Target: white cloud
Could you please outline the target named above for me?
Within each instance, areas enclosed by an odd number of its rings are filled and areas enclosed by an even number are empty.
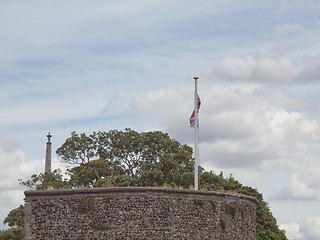
[[[262,87],[251,85],[239,85],[226,87],[218,86],[201,92],[202,105],[200,111],[200,146],[202,150],[202,158],[206,163],[212,159],[217,159],[215,163],[222,166],[237,167],[260,166],[263,161],[282,158],[291,158],[295,156],[300,156],[301,152],[308,151],[308,144],[313,141],[314,135],[319,129],[318,123],[306,113],[286,110],[294,105],[295,101],[289,99],[278,92]],[[139,113],[142,117],[153,111],[154,118],[159,119],[162,128],[185,142],[192,142],[192,131],[186,131],[189,116],[192,110],[192,95],[179,93],[172,91],[157,91],[137,96],[132,107],[134,114]]]
[[[303,239],[302,233],[301,232],[301,228],[299,224],[294,222],[287,224],[282,224],[280,225],[280,229],[284,229],[286,231],[286,235],[289,240],[296,240]]]
[[[0,185],[0,205],[2,206],[0,212],[0,228],[3,228],[2,222],[9,212],[13,209],[24,203],[23,201],[24,197],[23,193],[27,188],[18,184],[20,179],[24,181],[30,179],[31,175],[40,173],[44,171],[44,159],[36,160],[29,160],[24,152],[20,149],[16,147],[18,144],[12,138],[8,137],[0,137],[1,140],[8,139],[8,144],[1,144],[5,142],[0,140],[0,174],[1,178]],[[61,169],[62,173],[64,173],[66,169],[66,165],[59,162],[55,156],[52,160],[52,169]],[[13,150],[12,146],[16,146]]]
[[[306,239],[311,240],[316,240],[320,239],[320,217],[310,217],[306,219],[304,225],[302,226],[302,230],[306,236],[305,240]]]
[[[0,209],[0,228],[8,228],[7,224],[5,227],[3,224],[3,222],[8,213],[13,209],[17,208],[20,204],[23,204],[24,195],[23,192],[23,188],[17,189],[5,190],[1,190],[1,187],[0,190],[0,205],[2,206]]]
[[[307,148],[309,152],[306,151],[306,156],[301,155],[295,159],[294,158],[290,161],[288,161],[287,166],[291,168],[292,172],[290,179],[290,184],[283,189],[278,193],[277,198],[283,200],[293,199],[298,200],[320,200],[320,163],[317,157],[310,155],[310,154],[318,145],[316,144],[315,146]]]
[[[222,79],[228,81],[243,81],[247,82],[251,81],[255,82],[272,83],[285,83],[293,81],[297,73],[294,65],[290,59],[286,57],[276,58],[255,58],[250,56],[246,59],[235,57],[229,57],[222,60],[220,65],[218,68],[211,70],[211,74],[213,78],[217,80]]]
[[[288,200],[288,199],[307,200],[320,200],[320,187],[316,188],[313,188],[309,185],[307,180],[296,174],[291,175],[291,185],[282,190],[280,194],[279,193],[279,197]]]
[[[289,240],[316,240],[320,239],[320,217],[308,217],[304,219],[303,219],[301,223],[292,222],[288,224],[282,224],[281,223],[280,228],[285,230],[286,232],[286,236],[287,236]]]
[[[220,64],[213,67],[209,67],[202,71],[203,75],[218,82],[222,80],[233,83],[242,82],[254,82],[272,85],[288,85],[293,83],[297,84],[301,84],[319,82],[319,69],[320,63],[319,59],[320,53],[319,49],[320,44],[318,40],[320,37],[320,29],[316,18],[313,25],[307,27],[300,24],[285,23],[275,27],[275,33],[272,46],[267,45],[263,46],[264,50],[257,50],[246,58],[232,55],[221,59]]]
[[[253,58],[251,57],[250,57],[246,60],[240,58],[232,57],[228,57],[230,58],[223,59],[219,68],[217,71],[219,76],[220,76],[233,79],[251,79],[253,74],[255,62]]]
[[[26,188],[19,185],[18,179],[22,179],[25,180],[29,179],[31,175],[35,173],[39,173],[44,165],[40,164],[44,161],[32,160],[28,160],[27,157],[23,151],[17,147],[18,145],[15,140],[9,137],[1,137],[2,141],[0,141],[0,173],[1,177],[0,186],[0,203],[1,207],[0,216],[0,223],[2,223],[8,212],[14,208],[18,207],[19,204],[23,204],[24,197],[23,192]],[[7,139],[9,141],[7,143],[3,140]]]
[[[20,150],[17,150],[11,153],[0,151],[0,167],[1,175],[3,179],[0,183],[0,188],[3,189],[9,189],[13,187],[18,184],[19,173],[20,175],[21,173],[20,169],[22,162],[26,161],[26,157],[24,153]]]

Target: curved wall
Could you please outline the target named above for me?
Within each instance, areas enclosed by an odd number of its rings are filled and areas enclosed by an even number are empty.
[[[241,239],[256,240],[256,208],[257,200],[249,196],[216,192],[157,188],[129,188],[97,188],[93,189],[25,191],[25,223],[26,239],[223,239],[234,240]]]

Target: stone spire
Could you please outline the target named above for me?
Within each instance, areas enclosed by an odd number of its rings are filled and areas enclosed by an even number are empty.
[[[45,172],[51,172],[51,144],[50,140],[52,136],[51,134],[50,136],[50,131],[47,136],[48,137],[48,141],[46,145],[46,152],[45,167]]]

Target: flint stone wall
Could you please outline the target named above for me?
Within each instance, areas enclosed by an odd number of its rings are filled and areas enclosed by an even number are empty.
[[[33,190],[25,191],[25,223],[26,239],[90,239],[94,240],[99,239],[201,239],[234,240],[256,240],[256,208],[257,200],[253,197],[237,194],[230,194],[217,192],[156,188],[131,188],[105,188],[66,190],[45,190],[37,191]]]

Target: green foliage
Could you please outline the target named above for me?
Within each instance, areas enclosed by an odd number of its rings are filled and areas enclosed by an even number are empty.
[[[101,187],[106,186],[107,183],[111,181],[113,176],[118,176],[125,173],[121,167],[113,165],[108,162],[101,160],[94,160],[96,161],[91,161],[85,164],[80,163],[80,165],[67,170],[69,177],[70,175],[69,185],[72,187]]]
[[[182,145],[177,141],[170,138],[167,134],[160,131],[148,132],[139,133],[128,128],[124,131],[112,130],[108,132],[95,132],[89,136],[72,132],[70,137],[65,142],[56,152],[61,161],[70,164],[81,164],[69,171],[71,187],[92,187],[105,186],[109,184],[117,186],[151,186],[155,183],[160,186],[174,183],[187,189],[193,183],[193,169],[192,148],[186,145]]]
[[[211,191],[224,191],[225,179],[224,179],[222,174],[218,175],[214,174],[213,170],[209,172],[202,172],[201,174],[200,181],[200,185],[201,187]]]
[[[7,230],[1,231],[0,238],[0,240],[20,240],[24,239],[24,207],[25,206],[21,205],[19,207],[10,211],[7,216],[4,220],[3,223],[8,225],[13,228],[11,228]]]
[[[21,204],[18,208],[11,210],[7,216],[2,223],[7,224],[11,227],[23,227],[24,225],[24,206],[22,205]]]
[[[21,181],[20,184],[23,185],[27,186],[27,187],[39,190],[50,189],[50,188],[57,189],[66,188],[70,187],[66,179],[62,180],[63,176],[60,170],[58,169],[59,170],[55,170],[52,172],[41,173],[38,175],[35,174],[30,177],[32,178],[26,181]]]
[[[260,240],[280,240],[287,239],[285,235],[285,231],[284,230],[280,230],[279,234],[278,232],[273,232],[269,230],[265,230],[267,231],[260,231],[258,232],[257,230],[257,238],[255,239]]]
[[[24,228],[22,227],[17,227],[2,231],[0,235],[0,240],[23,240],[24,238]]]
[[[286,240],[285,231],[283,230],[279,230],[276,219],[273,217],[267,202],[263,201],[260,201],[257,211],[257,240]]]
[[[80,163],[84,164],[90,161],[96,154],[96,143],[94,140],[95,134],[88,136],[87,137],[84,133],[79,135],[75,132],[72,132],[70,138],[66,139],[66,141],[61,147],[57,149],[56,153],[60,157],[62,161],[71,164],[80,164]]]

